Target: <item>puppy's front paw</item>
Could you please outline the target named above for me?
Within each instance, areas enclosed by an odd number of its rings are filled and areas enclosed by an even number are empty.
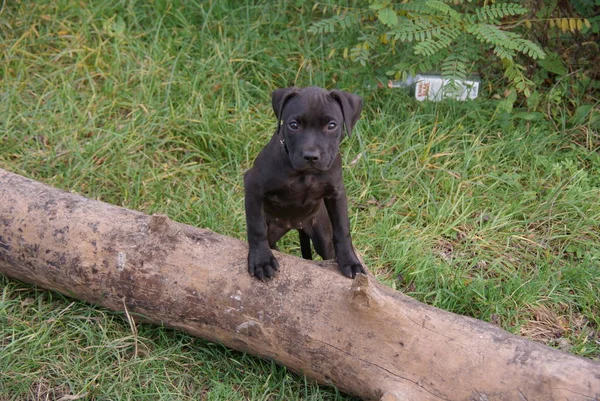
[[[360,273],[367,274],[366,270],[356,256],[353,255],[348,257],[342,258],[338,258],[338,264],[341,271],[343,275],[349,278],[355,278],[356,274]]]
[[[276,259],[269,248],[264,249],[250,249],[248,256],[248,270],[250,274],[261,280],[273,277],[276,271],[279,267],[278,261]]]

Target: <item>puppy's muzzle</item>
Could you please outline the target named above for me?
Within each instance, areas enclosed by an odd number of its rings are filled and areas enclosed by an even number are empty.
[[[302,152],[302,156],[305,161],[310,164],[313,164],[319,161],[321,157],[320,156],[320,152],[317,150],[308,150]]]

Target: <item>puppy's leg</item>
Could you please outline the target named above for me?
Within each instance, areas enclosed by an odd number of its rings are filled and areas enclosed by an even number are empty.
[[[313,242],[315,250],[324,260],[335,259],[335,250],[333,244],[332,225],[326,209],[324,205],[322,205],[314,220],[309,234]]]
[[[267,222],[268,230],[268,235],[267,235],[269,246],[272,250],[278,250],[278,248],[276,244],[289,230],[277,226],[269,223],[270,222]]]
[[[302,258],[309,260],[312,260],[312,254],[310,241],[310,237],[304,230],[300,229],[298,230],[299,236],[300,246],[301,250]]]
[[[347,201],[345,191],[342,183],[333,197],[323,199],[330,219],[333,232],[333,244],[337,261],[342,273],[347,277],[354,278],[357,273],[366,274],[366,271],[354,251],[351,239],[347,206]]]
[[[263,195],[260,190],[261,186],[259,180],[255,179],[254,171],[250,170],[244,175],[245,205],[247,228],[247,235],[249,247],[248,258],[248,270],[251,275],[261,279],[273,277],[279,265],[272,252],[269,246],[268,235],[268,230],[263,205]]]

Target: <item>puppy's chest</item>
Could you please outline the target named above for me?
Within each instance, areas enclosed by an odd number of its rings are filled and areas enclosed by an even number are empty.
[[[330,184],[317,179],[313,176],[302,176],[293,181],[285,183],[273,189],[267,193],[266,200],[271,206],[278,209],[283,208],[299,208],[312,207],[321,201],[325,197],[329,195],[333,192],[333,186]]]

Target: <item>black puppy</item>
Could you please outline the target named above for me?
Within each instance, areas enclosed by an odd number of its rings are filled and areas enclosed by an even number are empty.
[[[278,120],[278,128],[270,141],[256,158],[254,166],[244,174],[245,202],[249,248],[248,263],[249,273],[260,279],[272,277],[279,266],[271,250],[276,248],[276,243],[288,230],[295,229],[299,230],[302,255],[305,259],[312,259],[309,237],[316,251],[324,260],[335,258],[344,276],[355,278],[356,273],[366,273],[351,244],[345,189],[342,180],[342,168],[339,145],[343,137],[343,125],[349,137],[362,109],[362,100],[359,96],[339,90],[328,91],[317,87],[276,89],[272,95],[272,105]]]

